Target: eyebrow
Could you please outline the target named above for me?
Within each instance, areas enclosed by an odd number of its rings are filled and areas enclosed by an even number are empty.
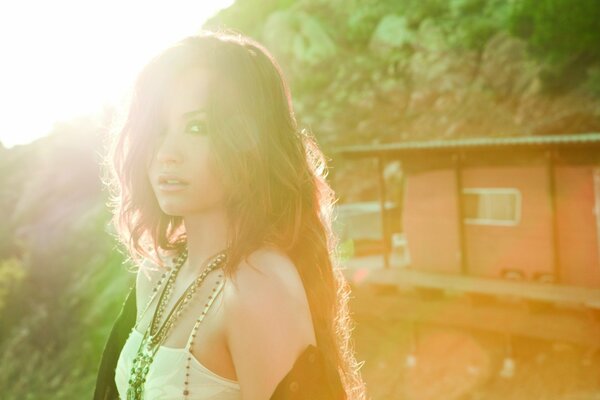
[[[204,114],[206,110],[204,109],[206,108],[199,108],[199,109],[184,113],[183,115],[182,113],[182,118],[189,118],[198,114]]]

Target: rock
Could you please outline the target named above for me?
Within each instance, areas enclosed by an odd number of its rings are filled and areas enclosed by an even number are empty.
[[[291,60],[293,54],[292,47],[297,31],[294,27],[294,17],[292,13],[288,11],[276,11],[271,14],[268,17],[263,28],[262,37],[263,41],[267,48],[275,54],[277,58],[282,58],[286,60]]]
[[[408,27],[406,17],[393,14],[389,14],[382,18],[378,24],[370,40],[369,49],[373,52],[380,55],[387,55],[405,46],[414,44],[415,35]]]
[[[405,82],[392,79],[386,79],[376,86],[378,100],[384,103],[393,105],[398,110],[403,110],[407,107],[410,93]]]
[[[441,91],[453,91],[469,85],[474,81],[477,68],[477,56],[472,52],[465,52],[457,54],[451,53],[438,53],[427,51],[416,51],[410,60],[409,69],[412,80],[415,86],[420,87],[425,86],[434,87]]]
[[[294,38],[294,51],[295,59],[310,65],[314,65],[329,59],[336,54],[336,47],[333,41],[315,18],[303,12],[299,12],[297,16],[297,23],[299,27],[298,33]]]
[[[354,92],[350,95],[348,103],[353,106],[360,109],[365,110],[370,110],[374,108],[376,95],[373,89],[367,89],[369,88]]]
[[[410,102],[408,107],[408,111],[412,113],[423,112],[431,108],[435,101],[437,100],[439,93],[436,89],[423,89],[421,90],[414,91],[411,93]]]
[[[439,24],[431,19],[425,19],[420,23],[416,38],[415,45],[418,50],[423,50],[431,52],[441,52],[447,50],[448,45],[444,34],[439,27]]]
[[[302,11],[280,10],[270,14],[263,28],[262,37],[264,43],[279,59],[283,59],[282,64],[292,65],[296,69],[308,66],[314,66],[330,59],[336,54],[336,45],[316,18]]]
[[[510,36],[506,33],[502,32],[492,37],[485,47],[482,56],[480,68],[480,76],[484,85],[493,89],[501,96],[506,97],[519,97],[525,93],[536,95],[534,88],[540,87],[536,82],[539,71],[539,66],[529,59],[526,49],[526,43],[522,40]]]
[[[533,127],[532,133],[537,134],[553,134],[576,133],[581,133],[596,132],[600,130],[600,116],[587,113],[583,110],[573,109],[575,110],[568,110],[558,115],[542,121]]]

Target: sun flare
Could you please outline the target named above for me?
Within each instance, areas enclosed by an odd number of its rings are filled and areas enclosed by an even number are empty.
[[[0,47],[4,53],[0,69],[0,105],[3,111],[0,121],[0,142],[6,147],[28,143],[51,132],[54,122],[98,111],[103,105],[117,102],[142,66],[154,53],[183,37],[199,30],[205,20],[221,9],[231,5],[234,0],[153,2],[108,0],[100,2],[64,0],[51,2],[36,1],[6,2],[0,5]]]

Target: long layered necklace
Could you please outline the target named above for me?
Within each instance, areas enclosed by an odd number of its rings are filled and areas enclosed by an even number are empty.
[[[137,354],[133,361],[132,365],[127,393],[127,400],[143,400],[143,392],[147,374],[157,352],[184,308],[189,304],[193,296],[209,273],[223,265],[227,258],[225,250],[210,258],[210,262],[200,275],[191,283],[178,300],[161,326],[159,324],[162,316],[171,297],[175,280],[179,271],[187,258],[187,249],[174,260],[174,266],[162,292],[151,322],[149,327],[146,331],[138,349]],[[167,277],[166,272],[157,283],[151,297],[142,314],[144,314],[156,296],[163,279]],[[187,386],[184,394],[188,393]],[[186,387],[188,382],[186,377]]]

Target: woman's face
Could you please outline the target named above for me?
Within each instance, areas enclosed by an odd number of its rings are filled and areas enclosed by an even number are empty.
[[[206,70],[196,68],[185,71],[173,80],[165,95],[164,112],[164,129],[158,139],[148,167],[148,177],[160,207],[167,215],[184,217],[208,211],[223,206],[224,192],[221,180],[218,177],[211,156],[211,146],[206,125],[206,114],[203,110],[206,104],[209,87],[209,76]]]

